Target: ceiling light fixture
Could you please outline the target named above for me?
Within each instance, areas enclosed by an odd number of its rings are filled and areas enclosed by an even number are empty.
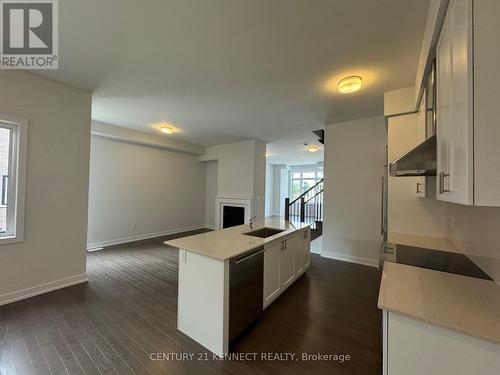
[[[338,88],[341,93],[346,93],[344,94],[356,92],[361,89],[362,83],[362,78],[359,76],[348,76],[350,77],[343,78],[338,84]]]
[[[318,151],[319,150],[318,146],[314,145],[312,145],[304,144],[306,150],[309,152],[313,153]]]
[[[172,134],[174,131],[172,127],[166,126],[162,126],[160,129],[161,133],[168,134]]]

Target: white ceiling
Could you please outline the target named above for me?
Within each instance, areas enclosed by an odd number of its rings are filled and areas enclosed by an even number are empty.
[[[284,138],[291,129],[315,130],[327,123],[381,114],[383,110],[383,92],[412,85],[414,81],[418,56],[429,0],[124,0],[65,0],[59,2],[60,58],[58,71],[45,71],[37,73],[93,92],[92,119],[141,131],[156,132],[151,123],[169,122],[179,130],[172,138],[202,145],[211,145],[252,138],[270,142]],[[340,78],[353,72],[364,77],[364,89],[359,93],[347,96],[326,90],[325,85],[331,78],[335,84]]]
[[[318,142],[318,137],[309,130],[298,129],[288,131],[278,140],[267,144],[266,151],[268,155],[265,161],[270,164],[277,164],[296,165],[315,164],[315,163],[324,161],[324,149],[322,144]],[[318,151],[313,153],[309,152],[305,149],[304,143],[310,145],[314,145],[318,147]]]

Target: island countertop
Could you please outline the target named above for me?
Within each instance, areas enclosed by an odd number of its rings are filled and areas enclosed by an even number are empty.
[[[447,328],[461,333],[491,341],[500,345],[500,288],[495,282],[395,263],[385,262],[379,296],[378,308],[401,313],[424,322]]]
[[[267,218],[264,220],[255,222],[252,230],[257,230],[266,227],[284,230],[284,231],[275,235],[266,238],[262,238],[250,236],[243,234],[251,231],[249,224],[242,225],[229,228],[177,239],[163,242],[167,245],[184,250],[190,251],[223,261],[245,253],[256,248],[283,238],[298,230],[306,228],[311,225],[307,223],[293,222],[289,222],[279,218]]]

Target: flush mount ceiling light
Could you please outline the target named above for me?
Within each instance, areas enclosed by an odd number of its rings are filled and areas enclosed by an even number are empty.
[[[319,150],[318,146],[314,145],[312,145],[304,144],[306,150],[309,152],[313,153],[318,151]]]
[[[171,127],[167,126],[161,126],[160,129],[161,133],[168,134],[172,134],[174,131],[175,130]]]
[[[350,77],[343,78],[338,84],[338,88],[341,93],[346,93],[344,94],[356,92],[361,89],[362,82],[362,78],[359,76],[348,76]]]

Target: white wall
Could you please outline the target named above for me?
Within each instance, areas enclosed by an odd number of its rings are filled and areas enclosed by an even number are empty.
[[[86,244],[91,98],[90,93],[75,89],[63,84],[25,72],[2,70],[0,74],[0,113],[28,119],[28,137],[25,224],[24,243],[0,245],[0,304],[41,292],[86,280]]]
[[[448,231],[447,238],[458,248],[464,252],[477,264],[496,281],[500,283],[500,208],[496,207],[476,207],[447,203],[448,223]]]
[[[263,220],[265,213],[265,153],[266,147],[264,142],[253,140],[239,142],[207,147],[204,155],[200,156],[199,161],[218,161],[217,195],[227,197],[241,197],[252,198],[252,213],[259,220]]]
[[[266,144],[262,142],[255,141],[254,164],[254,174],[253,207],[253,216],[255,216],[259,219],[263,219],[265,216],[265,197],[266,155],[265,157],[266,149]]]
[[[388,212],[388,228],[389,232],[437,237],[441,238],[446,236],[446,203],[431,199],[424,199],[417,196],[416,189],[417,177],[389,177]],[[388,118],[388,156],[389,162],[394,160],[410,150],[419,143],[418,132],[418,121],[416,113]]]
[[[285,165],[275,165],[274,168],[275,188],[274,191],[274,214],[280,216],[284,217],[285,213],[285,198],[290,198],[290,175],[288,167]]]
[[[218,195],[238,196],[237,195],[250,197],[253,196],[254,182],[255,141],[245,141],[208,147],[206,149],[205,154],[200,157],[200,161],[218,161]]]
[[[325,175],[325,190],[324,194],[325,214],[323,229],[323,256],[373,265],[378,264],[379,250],[381,242],[380,228],[381,222],[381,177],[383,173],[386,139],[385,118],[381,116],[333,124],[326,126],[325,153],[324,171]]]
[[[266,216],[284,216],[284,211],[281,209],[284,204],[284,199],[288,194],[285,188],[288,186],[283,186],[282,175],[282,171],[286,171],[287,166],[282,164],[277,165],[268,165],[268,171],[266,176],[270,181],[269,185],[266,178],[266,207],[269,206],[269,212]],[[267,199],[271,200],[268,205]]]
[[[205,164],[198,162],[198,154],[174,151],[102,137],[101,135],[92,135],[91,145],[88,247],[92,248],[199,228],[204,226],[205,218],[205,187],[206,183]],[[107,125],[98,124],[101,129]]]
[[[273,208],[274,201],[273,203],[274,189],[274,182],[273,165],[269,164],[266,164],[266,168],[265,193],[265,216],[267,217],[273,215]]]
[[[218,168],[218,161],[210,161],[205,163],[206,165],[206,183],[205,206],[205,227],[209,229],[215,229],[215,202],[217,194]]]

